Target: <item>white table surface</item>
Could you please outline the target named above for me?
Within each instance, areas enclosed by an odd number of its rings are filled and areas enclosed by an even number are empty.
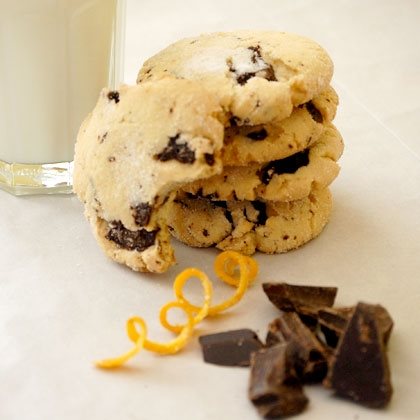
[[[246,28],[265,28],[291,31],[313,37],[329,51],[336,65],[334,84],[342,98],[336,122],[346,142],[346,150],[341,162],[342,172],[332,187],[335,205],[330,224],[320,237],[299,250],[278,256],[257,255],[262,270],[259,280],[240,305],[223,317],[201,324],[199,334],[242,327],[255,328],[263,338],[267,323],[276,316],[276,310],[266,300],[259,283],[266,280],[317,285],[335,285],[339,287],[337,304],[350,305],[360,300],[386,305],[395,320],[395,328],[388,348],[395,394],[387,410],[371,410],[331,397],[330,393],[319,387],[306,387],[311,403],[300,419],[420,419],[419,385],[420,381],[420,211],[420,2],[416,0],[317,1],[313,0],[150,1],[130,0],[128,7],[126,63],[126,81],[132,83],[143,60],[177,38],[202,32]],[[160,277],[134,273],[106,259],[94,241],[76,197],[35,197],[17,198],[0,191],[0,420],[51,419],[105,420],[145,419],[259,419],[246,397],[248,369],[218,367],[204,364],[196,338],[180,355],[163,357],[142,353],[124,369],[113,373],[96,370],[91,363],[95,359],[118,354],[131,346],[124,333],[125,320],[134,313],[146,317],[152,337],[163,339],[170,337],[158,327],[157,314],[161,305],[172,298],[171,280],[182,268],[194,264],[210,272],[215,252],[211,250],[192,250],[178,244],[176,248],[179,265]],[[218,292],[227,294],[229,290],[219,285]]]

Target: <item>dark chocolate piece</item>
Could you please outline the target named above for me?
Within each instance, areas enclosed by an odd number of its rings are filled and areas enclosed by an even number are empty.
[[[267,185],[271,180],[274,175],[289,174],[293,174],[300,168],[309,164],[309,150],[308,149],[294,154],[288,157],[279,160],[271,161],[260,170],[258,174],[263,184]]]
[[[334,308],[326,308],[328,307],[318,310],[318,322],[326,344],[334,349],[336,347],[341,336],[346,327],[348,322],[354,311],[354,307]]]
[[[225,366],[249,366],[251,353],[257,351],[263,346],[256,333],[249,329],[242,329],[207,335],[199,337],[199,341],[201,346],[205,362]]]
[[[267,138],[268,134],[268,133],[265,128],[263,128],[261,129],[256,131],[252,131],[246,134],[246,137],[252,140],[257,141],[261,141]]]
[[[310,113],[313,120],[318,123],[323,123],[323,118],[322,114],[315,106],[312,101],[309,101],[309,102],[305,104],[305,106],[309,113]]]
[[[327,307],[331,307],[334,303],[337,292],[337,287],[327,287],[305,286],[295,285],[284,283],[263,283],[263,289],[270,301],[279,309],[285,311],[299,311],[300,307],[304,311],[309,311],[311,307],[320,308]]]
[[[251,203],[254,208],[254,209],[258,211],[258,214],[256,223],[259,225],[265,225],[266,222],[268,218],[266,206],[266,203],[261,201],[252,201]]]
[[[377,306],[364,303],[358,303],[352,316],[340,340],[330,367],[328,376],[324,382],[326,386],[332,388],[338,396],[344,397],[366,406],[378,408],[386,406],[392,395],[392,389],[389,366],[384,344],[384,337],[380,327],[381,321]]]
[[[252,354],[251,359],[251,368],[249,388],[249,398],[256,407],[261,415],[267,418],[275,418],[281,416],[295,415],[301,413],[306,407],[308,400],[304,393],[294,366],[295,351],[292,344],[286,344],[282,343],[270,348],[262,349]]]
[[[175,136],[170,138],[167,146],[159,153],[154,156],[155,159],[164,162],[171,160],[176,160],[181,163],[186,164],[193,164],[195,161],[195,152],[189,148],[187,142],[182,140],[180,134],[178,134]]]
[[[261,54],[261,46],[252,46],[247,48],[252,51],[251,62],[255,64],[260,63],[264,64],[263,68],[255,72],[249,72],[238,74],[236,69],[233,67],[232,63],[228,63],[229,67],[229,71],[235,74],[237,83],[241,85],[245,85],[248,81],[250,79],[254,77],[260,77],[265,79],[269,81],[277,81],[273,67],[269,64],[264,61]]]
[[[215,164],[215,160],[214,155],[209,153],[205,153],[204,156],[206,162],[209,166],[213,166]]]
[[[379,305],[375,305],[374,307],[376,318],[379,328],[380,332],[382,335],[384,345],[387,345],[393,328],[394,323],[389,313],[383,306]]]
[[[280,317],[270,323],[266,341],[266,346],[271,346],[280,343],[292,343],[296,351],[296,369],[299,376],[304,382],[319,382],[323,380],[327,372],[328,367],[327,362],[328,356],[325,352],[324,348],[312,332],[303,323],[297,314],[293,312],[285,312],[281,311]]]
[[[124,249],[130,250],[135,250],[141,252],[153,245],[154,245],[156,236],[159,230],[152,231],[148,231],[144,229],[137,231],[132,231],[125,228],[123,224],[119,221],[115,221],[110,223],[110,229],[105,238],[114,242],[120,247]]]
[[[110,91],[107,96],[109,100],[110,101],[114,101],[117,105],[120,101],[120,95],[118,91]]]
[[[135,222],[138,226],[145,226],[149,223],[152,211],[152,207],[150,204],[146,203],[141,203],[139,204],[130,208],[133,210],[133,215]]]

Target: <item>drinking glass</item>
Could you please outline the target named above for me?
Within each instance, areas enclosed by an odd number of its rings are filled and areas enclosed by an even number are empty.
[[[125,0],[0,0],[0,187],[16,195],[55,193],[70,193],[72,189],[72,177],[74,146],[78,130],[83,120],[93,108],[103,87],[115,88],[122,81]]]

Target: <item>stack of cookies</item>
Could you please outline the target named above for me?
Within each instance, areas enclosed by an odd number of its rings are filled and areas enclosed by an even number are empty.
[[[337,162],[343,149],[341,136],[333,125],[338,99],[330,84],[334,67],[326,52],[316,43],[300,36],[278,32],[254,31],[239,31],[204,35],[179,41],[148,60],[140,71],[137,86],[123,86],[117,91],[103,90],[95,108],[80,128],[76,146],[74,178],[74,189],[84,206],[97,241],[110,258],[135,270],[160,273],[166,271],[175,261],[170,235],[191,246],[236,250],[249,255],[258,250],[268,253],[284,252],[302,245],[320,233],[329,219],[332,202],[328,187],[340,171]]]
[[[257,250],[267,253],[280,253],[299,247],[318,235],[329,220],[333,201],[328,187],[339,173],[338,161],[343,151],[342,137],[332,123],[338,104],[337,94],[330,85],[333,67],[328,55],[314,42],[291,34],[268,32],[238,32],[206,35],[177,42],[147,61],[140,73],[138,82],[170,77],[196,79],[217,97],[224,110],[224,141],[222,152],[223,171],[219,174],[181,186],[167,219],[171,233],[182,242],[193,247],[206,247],[215,246],[223,250],[234,250],[251,255]]]

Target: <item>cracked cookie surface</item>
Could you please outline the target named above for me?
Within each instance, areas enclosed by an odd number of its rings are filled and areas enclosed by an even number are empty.
[[[185,244],[195,247],[209,247],[214,246],[223,250],[233,250],[250,255],[258,250],[269,254],[286,252],[299,247],[319,235],[329,220],[332,207],[332,200],[329,189],[313,190],[309,196],[302,199],[289,202],[236,201],[218,202],[191,195],[180,194],[171,205],[168,221],[172,235]]]
[[[215,95],[223,108],[227,119],[234,117],[238,125],[255,125],[280,121],[290,115],[293,108],[309,101],[328,87],[333,73],[333,64],[327,53],[314,41],[294,34],[271,31],[238,31],[232,32],[205,34],[198,37],[183,39],[171,45],[146,61],[138,75],[138,83],[165,78],[178,78],[198,80]]]
[[[85,213],[91,224],[96,238],[109,257],[138,271],[164,272],[175,262],[165,219],[168,205],[174,196],[174,190],[184,183],[212,176],[222,171],[221,150],[223,143],[223,126],[220,120],[221,109],[216,100],[196,82],[184,80],[163,80],[134,86],[125,86],[116,91],[103,90],[94,110],[81,127],[76,146],[74,178],[74,190],[85,206]]]
[[[333,125],[329,123],[317,142],[310,147],[286,158],[262,164],[251,164],[247,166],[237,166],[225,167],[222,173],[207,179],[194,182],[183,186],[182,190],[189,193],[213,200],[245,200],[290,201],[301,199],[308,196],[314,188],[322,189],[328,186],[337,176],[339,172],[339,166],[337,162],[343,151],[343,142],[340,134]]]

